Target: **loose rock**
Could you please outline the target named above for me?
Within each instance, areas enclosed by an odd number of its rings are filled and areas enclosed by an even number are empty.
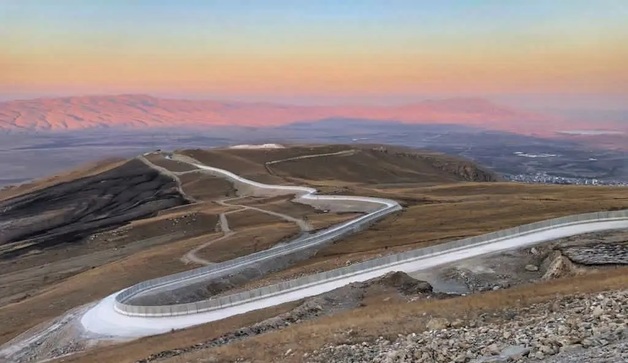
[[[390,343],[381,337],[373,342],[366,342],[356,345],[327,345],[308,357],[307,362],[315,363],[332,362],[470,362],[482,363],[495,362],[545,362],[549,363],[602,362],[628,362],[628,331],[626,311],[628,311],[628,289],[594,296],[579,295],[565,297],[521,309],[509,319],[487,323],[484,316],[464,324],[458,320],[451,324],[444,318],[430,318],[424,331],[400,336]]]

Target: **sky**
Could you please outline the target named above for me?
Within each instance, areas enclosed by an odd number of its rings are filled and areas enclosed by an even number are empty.
[[[523,1],[473,0],[441,1],[399,0],[325,0],[224,0],[220,1],[110,0],[0,0],[0,99],[63,95],[138,93],[187,98],[210,98],[307,104],[360,103],[404,103],[426,98],[464,96],[482,97],[535,107],[618,109],[628,104],[628,0],[531,0]]]

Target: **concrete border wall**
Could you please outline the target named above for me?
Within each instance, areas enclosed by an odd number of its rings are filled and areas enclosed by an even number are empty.
[[[628,220],[628,210],[606,212],[596,212],[562,217],[519,226],[482,235],[444,243],[436,246],[418,249],[382,257],[345,267],[303,277],[238,293],[191,303],[160,306],[141,306],[125,304],[129,297],[139,292],[146,291],[160,284],[184,282],[199,275],[208,273],[203,268],[143,282],[123,291],[116,296],[114,308],[123,315],[150,317],[183,315],[204,312],[241,304],[308,287],[366,272],[410,262],[426,257],[496,242],[559,227],[605,221]],[[331,230],[327,235],[307,238],[310,244],[315,244],[319,238],[337,238],[346,233],[351,233],[356,226],[352,223]],[[387,207],[374,213],[361,217],[358,226],[363,226],[394,211],[399,209],[399,205]],[[228,261],[222,269],[242,263],[235,260],[248,260],[253,254],[239,259]],[[308,242],[298,241],[295,246],[281,246],[276,250],[307,246]]]
[[[130,299],[139,294],[176,285],[180,287],[191,284],[196,280],[208,280],[212,278],[235,272],[262,262],[278,257],[292,255],[320,247],[367,227],[371,224],[391,213],[402,209],[399,205],[395,205],[358,218],[337,226],[321,231],[310,236],[305,237],[255,253],[219,263],[154,279],[144,281],[121,291],[116,297],[116,303],[124,309],[128,309],[133,304],[126,304]]]
[[[382,206],[379,209],[368,214],[327,229],[306,237],[302,237],[282,245],[278,245],[266,250],[220,263],[204,267],[142,282],[121,291],[115,298],[116,309],[127,314],[136,315],[142,309],[149,308],[160,310],[158,306],[147,307],[133,304],[129,302],[133,297],[160,289],[170,289],[174,287],[183,287],[187,285],[238,271],[262,262],[267,262],[276,257],[295,256],[298,252],[311,253],[314,249],[358,231],[391,213],[403,209],[396,201],[382,198],[355,196],[317,195],[316,189],[300,186],[270,185],[252,181],[225,170],[196,163],[186,158],[180,161],[189,163],[213,175],[223,177],[235,183],[245,184],[259,190],[276,191],[281,191],[285,194],[296,194],[295,200],[304,203],[310,201],[339,200],[365,202]],[[163,309],[159,311],[168,311],[172,314],[172,306],[182,306],[186,313],[190,312],[188,304],[181,304],[177,305],[169,305],[167,309]]]

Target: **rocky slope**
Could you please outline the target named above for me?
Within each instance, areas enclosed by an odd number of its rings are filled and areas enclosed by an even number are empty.
[[[7,258],[33,250],[39,250],[62,243],[71,243],[102,230],[119,226],[136,219],[149,216],[161,210],[187,203],[186,199],[178,191],[176,181],[159,173],[137,159],[133,159],[123,165],[102,173],[62,183],[6,200],[0,202],[0,258]]]
[[[454,175],[460,180],[464,181],[481,182],[491,182],[500,180],[496,173],[482,167],[467,160],[441,154],[437,155],[423,154],[417,153],[416,151],[412,152],[395,151],[395,148],[390,152],[398,156],[422,160],[428,163],[433,167],[444,172]]]
[[[376,341],[350,345],[328,346],[305,356],[304,360],[312,363],[335,362],[480,362],[541,361],[556,363],[575,362],[618,362],[628,360],[628,330],[626,313],[628,309],[628,290],[588,296],[582,295],[561,298],[549,303],[538,304],[525,308],[504,312],[505,319],[500,322],[487,322],[484,317],[472,322],[452,321],[442,318],[433,318],[427,325],[428,330],[399,337],[392,341],[380,337]]]

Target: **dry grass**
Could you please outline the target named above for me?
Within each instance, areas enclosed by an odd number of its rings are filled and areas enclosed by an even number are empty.
[[[0,307],[0,344],[35,325],[59,315],[70,309],[83,304],[100,299],[116,291],[147,279],[153,278],[186,270],[194,267],[185,265],[178,260],[184,253],[198,245],[201,239],[216,237],[220,234],[212,234],[193,238],[149,248],[117,261],[90,269],[45,288],[38,294],[20,302]]]
[[[478,168],[469,161],[432,152],[419,151],[396,147],[388,147],[386,152],[374,150],[373,146],[363,145],[321,145],[319,146],[298,146],[282,149],[249,150],[237,149],[189,150],[180,152],[206,164],[229,170],[251,179],[266,183],[283,183],[306,184],[313,181],[330,181],[362,184],[397,183],[440,183],[474,179],[485,180],[491,174]],[[266,162],[286,159],[306,155],[324,154],[350,150],[355,152],[348,154],[293,160],[267,165]]]
[[[395,183],[416,182],[420,180],[424,182],[453,182],[461,179],[452,174],[445,173],[432,165],[429,161],[368,150],[361,150],[354,154],[348,155],[313,158],[284,162],[271,165],[270,168],[275,175],[283,177],[317,181],[322,180],[338,180],[347,182],[372,184],[377,183]],[[341,163],[343,168],[329,168],[330,163]]]
[[[253,226],[261,226],[267,224],[272,224],[282,222],[286,221],[285,220],[277,216],[272,215],[253,210],[243,210],[235,213],[231,213],[226,216],[229,226],[233,230],[237,230]],[[285,223],[291,224],[295,223],[289,222]]]
[[[290,201],[291,197],[279,196],[280,197],[264,198],[253,198],[253,197],[238,199],[237,204],[246,205],[289,215],[296,218],[309,217],[320,213],[322,212],[308,205]]]
[[[235,196],[235,189],[231,183],[224,179],[219,178],[203,173],[195,172],[184,174],[179,176],[181,183],[182,189],[184,193],[199,201],[213,201],[218,199],[222,199]]]
[[[299,361],[303,354],[319,348],[326,344],[356,343],[375,339],[380,336],[395,339],[397,335],[423,331],[427,322],[432,317],[444,317],[451,319],[471,320],[483,313],[496,313],[495,319],[499,319],[505,310],[521,308],[533,304],[553,300],[558,296],[579,293],[592,293],[628,287],[628,268],[622,268],[593,273],[575,278],[569,278],[522,286],[514,288],[443,300],[422,300],[410,303],[391,299],[373,299],[361,308],[307,322],[214,349],[203,350],[164,360],[164,362],[198,362],[211,356],[214,362],[232,362],[239,358],[243,358],[257,362]],[[283,355],[289,348],[294,352],[289,358]],[[344,334],[349,328],[355,332],[350,336]]]
[[[151,219],[135,221],[121,229],[126,231],[124,238],[132,240],[146,239],[165,235],[169,233],[184,232],[187,238],[202,234],[210,233],[214,232],[218,221],[218,215],[213,213],[199,212],[187,213],[177,213],[173,215],[162,215]]]
[[[268,150],[258,150],[251,153],[250,150],[218,149],[210,150],[185,150],[180,153],[191,157],[206,165],[209,165],[231,171],[248,178],[264,183],[278,184],[279,183],[286,183],[283,179],[269,175],[263,163],[258,162],[250,159],[251,155],[258,154],[264,154]]]
[[[221,205],[217,203],[209,201],[211,202],[199,202],[191,204],[182,205],[158,212],[157,216],[153,218],[175,216],[179,215],[192,213],[197,212],[208,213],[217,215],[221,213],[237,209],[230,207]]]
[[[266,224],[237,229],[235,234],[225,239],[216,242],[197,252],[198,256],[213,262],[221,262],[267,249],[281,242],[287,241],[296,236],[301,232],[299,228],[292,223],[286,222],[277,222]]]
[[[346,265],[348,261],[354,262],[402,251],[439,244],[443,242],[480,234],[546,219],[579,213],[628,208],[628,195],[621,194],[617,188],[539,185],[541,186],[504,183],[493,183],[489,185],[480,183],[461,183],[446,186],[379,191],[358,190],[366,195],[372,194],[405,200],[409,206],[402,211],[381,221],[365,231],[350,236],[320,250],[313,258],[296,264],[291,268],[271,274],[254,283],[258,286],[291,278],[307,273],[315,273]]]
[[[116,158],[111,158],[83,165],[69,171],[47,178],[37,180],[12,187],[10,187],[0,190],[0,200],[8,199],[13,197],[43,189],[61,183],[93,175],[99,174],[124,164],[127,160]]]
[[[315,230],[326,228],[330,226],[351,220],[363,215],[364,214],[358,213],[329,213],[317,214],[306,217],[308,221]]]
[[[483,184],[468,183],[436,188],[417,188],[400,190],[386,193],[388,197],[396,197],[411,202],[402,212],[379,223],[367,231],[343,240],[322,252],[324,254],[332,255],[373,251],[382,252],[383,247],[404,249],[425,246],[442,241],[476,235],[531,222],[567,215],[587,212],[626,208],[628,204],[628,197],[621,194],[617,188],[601,188],[546,186],[538,187],[534,186],[500,183],[491,183],[489,187]]]

